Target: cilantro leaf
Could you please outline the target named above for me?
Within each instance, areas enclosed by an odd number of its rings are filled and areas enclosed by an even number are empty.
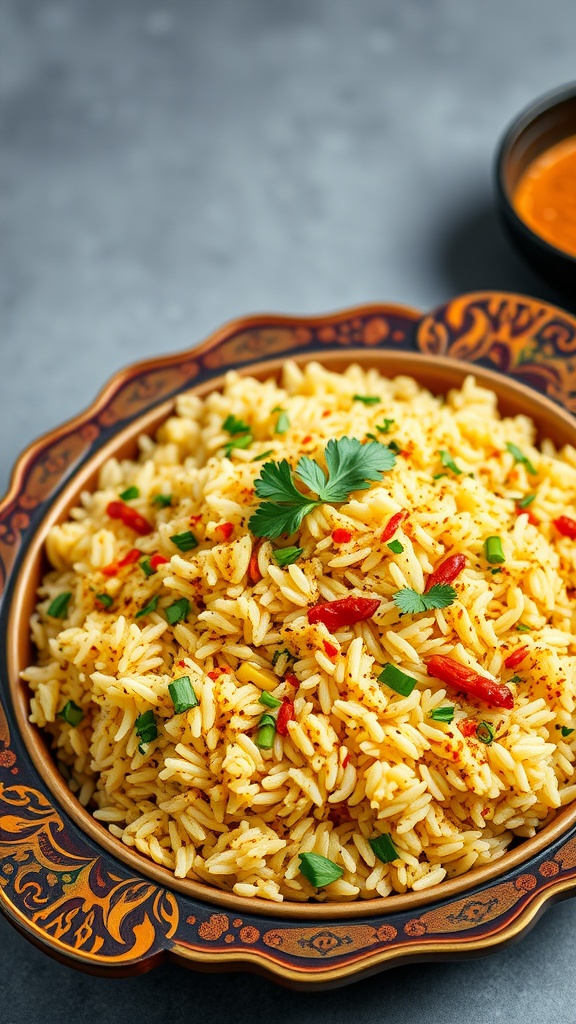
[[[287,460],[283,459],[279,463],[273,462],[268,462],[263,465],[259,478],[255,480],[255,488],[256,494],[259,498],[268,499],[297,506],[310,503],[311,499],[302,494],[295,486],[290,465]]]
[[[327,502],[346,501],[352,491],[366,489],[371,485],[366,481],[377,481],[381,479],[382,473],[393,468],[396,460],[393,451],[375,441],[363,445],[357,438],[344,437],[338,440],[331,439],[326,446],[325,457],[329,475],[328,483],[319,494],[321,500]]]
[[[307,456],[302,456],[298,463],[297,470],[297,474],[301,481],[307,485],[312,491],[320,495],[323,491],[327,482],[326,477],[324,472],[317,462]]]
[[[231,414],[223,421],[222,428],[232,436],[244,433],[250,430],[249,424]]]
[[[517,463],[524,464],[528,473],[532,475],[536,475],[537,471],[532,463],[526,455],[512,442],[507,442],[506,447]]]
[[[244,449],[248,448],[255,438],[249,433],[238,436],[234,436],[225,446],[225,454],[227,458],[231,458],[231,454],[234,449]]]
[[[353,394],[353,401],[358,401],[368,406],[378,404],[381,402],[381,398],[379,396],[367,395]]]
[[[426,594],[419,594],[413,588],[404,587],[393,595],[393,601],[403,614],[412,614],[447,607],[456,600],[457,592],[451,585],[443,584],[435,584]]]
[[[384,418],[382,425],[377,424],[376,428],[380,433],[387,434],[392,426],[396,421],[392,418]]]
[[[454,460],[448,451],[444,450],[440,450],[438,453],[440,456],[442,466],[451,470],[454,474],[458,475],[462,475],[462,470],[457,466]]]
[[[274,539],[285,533],[292,534],[299,528],[305,516],[315,508],[319,503],[313,500],[299,506],[291,505],[280,505],[273,502],[263,502],[249,520],[249,528],[255,536]]]

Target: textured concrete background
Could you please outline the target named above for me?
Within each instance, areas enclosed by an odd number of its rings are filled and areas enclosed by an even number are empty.
[[[462,291],[492,287],[554,297],[515,257],[495,220],[491,164],[498,137],[512,117],[535,96],[574,77],[574,0],[368,0],[56,0],[0,0],[0,489],[4,489],[13,460],[27,442],[85,406],[115,369],[140,357],[188,347],[231,316],[257,311],[317,312],[369,300],[392,300],[427,309]],[[522,943],[480,962],[402,967],[334,994],[287,994],[253,976],[202,976],[168,965],[143,978],[114,982],[80,976],[46,959],[0,920],[1,1024],[101,1020],[111,1024],[217,1020],[295,1022],[477,1023],[483,1019],[517,1024],[576,1021],[576,975],[573,964],[576,903],[553,908]]]

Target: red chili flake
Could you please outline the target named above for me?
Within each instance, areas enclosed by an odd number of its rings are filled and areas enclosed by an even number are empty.
[[[324,650],[328,657],[333,658],[337,656],[338,652],[338,648],[328,641],[324,640],[323,642]]]
[[[440,565],[436,567],[427,580],[424,592],[427,593],[434,585],[451,583],[460,573],[465,567],[467,560],[463,554],[455,554],[445,559]]]
[[[516,650],[507,657],[504,662],[504,667],[511,669],[515,668],[520,665],[528,653],[529,647],[521,647]]]
[[[198,514],[197,515],[193,515],[189,517],[190,524],[193,525],[197,524],[202,519],[202,515]]]
[[[217,667],[207,673],[207,674],[210,679],[215,680],[223,674],[225,674],[229,671],[227,667]]]
[[[103,574],[110,577],[117,575],[118,571],[122,568],[135,563],[142,557],[142,552],[138,549],[134,548],[129,550],[127,554],[120,560],[110,563],[102,568]]]
[[[277,733],[283,736],[287,735],[288,731],[288,723],[295,720],[294,702],[287,698],[283,698],[282,706],[279,709],[276,721],[276,729]]]
[[[216,527],[216,531],[220,532],[223,536],[225,540],[229,539],[234,530],[234,524],[230,522],[227,522],[220,524]]]
[[[310,435],[306,435],[306,436],[302,438],[302,444],[307,444],[312,440],[312,436]]]
[[[463,736],[468,737],[476,734],[477,728],[477,722],[473,719],[464,719],[458,723],[458,727]]]
[[[351,753],[347,752],[342,762],[342,766],[344,770],[347,766],[350,760],[350,754]]]
[[[309,609],[307,615],[309,623],[313,624],[318,622],[323,623],[332,632],[343,626],[351,625],[372,617],[381,603],[380,599],[374,599],[359,597],[350,597],[320,604]]]
[[[516,514],[520,515],[524,514],[528,516],[529,523],[536,526],[540,522],[530,508],[522,508],[517,505],[516,508]]]
[[[293,673],[287,673],[284,678],[286,682],[290,685],[295,687],[299,687],[300,682],[297,676]]]
[[[161,565],[169,563],[169,559],[158,553],[155,554],[150,557],[150,564],[153,569],[157,569]]]
[[[382,543],[386,542],[391,539],[396,531],[404,520],[408,517],[408,513],[406,510],[402,510],[391,517],[383,531],[380,538]]]
[[[254,549],[249,563],[248,574],[250,581],[254,584],[258,583],[262,578],[258,562],[259,544]]]
[[[341,528],[336,528],[332,533],[332,539],[335,543],[340,544],[346,543],[351,540],[353,535],[351,531]]]
[[[554,520],[553,523],[557,530],[561,535],[573,540],[576,540],[576,520],[566,516],[561,516]]]
[[[325,410],[322,412],[322,416],[323,418],[328,416],[332,413],[331,412],[330,410]]]
[[[154,526],[133,508],[121,501],[111,501],[105,510],[110,518],[120,520],[123,524],[132,529],[138,534],[143,536],[154,531]]]

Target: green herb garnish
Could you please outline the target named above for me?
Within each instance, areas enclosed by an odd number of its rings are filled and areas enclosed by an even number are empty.
[[[389,835],[384,833],[369,840],[369,844],[379,860],[384,863],[388,863],[398,859],[398,853]]]
[[[62,718],[69,724],[75,728],[82,720],[84,716],[84,712],[82,708],[77,705],[73,700],[69,700],[57,715],[57,717]]]
[[[139,611],[136,614],[135,618],[139,618],[155,611],[159,600],[159,595],[155,595],[147,605]]]
[[[303,853],[299,855],[300,863],[300,870],[302,874],[311,884],[317,888],[325,886],[341,878],[344,872],[342,868],[327,858],[321,855],[313,853]]]
[[[199,702],[196,694],[192,686],[189,676],[183,676],[168,684],[168,688],[173,704],[175,714],[180,714],[193,708],[198,706]]]
[[[136,733],[141,742],[138,748],[143,755],[145,752],[143,745],[152,741],[158,737],[158,731],[155,716],[153,710],[149,710],[137,716],[135,724]]]
[[[457,475],[461,475],[462,471],[456,464],[454,460],[448,451],[444,450],[440,450],[438,453],[440,457],[442,466],[448,469]]]
[[[561,731],[561,736],[566,737],[570,735],[575,731],[573,730],[575,729],[564,726],[562,726]]]
[[[179,534],[173,535],[169,538],[181,551],[185,552],[197,547],[199,542],[191,531],[186,531]]]
[[[387,685],[396,692],[403,696],[408,696],[412,693],[417,681],[414,677],[405,673],[389,662],[384,666],[383,670],[378,677],[378,681]]]
[[[281,435],[287,432],[290,427],[290,420],[288,414],[284,410],[280,410],[279,414],[274,430],[275,433]]]
[[[96,600],[105,608],[109,608],[113,603],[113,598],[106,593],[96,594]]]
[[[264,459],[273,454],[274,454],[274,450],[270,449],[254,457],[251,461],[254,462],[260,461]]]
[[[385,447],[389,449],[390,451],[396,455],[400,454],[402,450],[399,444],[395,440],[390,440]]]
[[[231,413],[223,422],[222,427],[226,432],[233,436],[247,432],[250,430],[250,426],[242,420],[236,417]]]
[[[449,724],[453,721],[455,710],[454,706],[440,706],[433,709],[428,716],[431,720],[442,722]]]
[[[358,439],[344,437],[338,440],[331,439],[326,446],[325,453],[328,476],[316,461],[306,456],[301,457],[296,468],[296,477],[318,495],[317,499],[309,498],[295,487],[293,472],[287,461],[265,463],[255,483],[257,497],[264,500],[249,521],[249,527],[256,536],[275,538],[284,533],[293,533],[299,528],[305,515],[324,502],[334,503],[346,501],[353,491],[367,489],[370,485],[368,481],[380,480],[384,472],[394,467],[395,456],[386,446],[372,442],[363,445]]]
[[[166,616],[169,624],[174,625],[186,619],[190,610],[190,603],[187,598],[182,598],[166,608],[165,609]]]
[[[268,691],[262,691],[258,702],[269,708],[273,709],[277,708],[281,705],[282,701],[275,697]]]
[[[457,591],[450,584],[436,584],[426,593],[420,594],[411,588],[405,587],[393,595],[393,601],[403,614],[415,614],[421,612],[448,607],[457,599]]]
[[[120,499],[124,501],[132,500],[138,498],[140,494],[139,488],[135,486],[131,486],[119,494]]]
[[[281,548],[273,550],[273,556],[276,562],[279,566],[283,567],[296,562],[303,552],[302,548],[291,546],[292,547]]]
[[[66,618],[67,615],[68,605],[71,598],[71,592],[63,592],[53,599],[47,610],[47,614],[52,617],[61,619]]]
[[[522,677],[519,675],[514,675],[509,681],[510,683],[514,683],[516,684],[522,681]]]
[[[172,502],[172,495],[162,494],[157,494],[152,499],[152,503],[157,505],[163,508],[171,506]]]
[[[518,623],[515,627],[517,631],[522,632],[528,632],[532,631],[532,627],[529,626],[523,623]]]
[[[381,398],[378,396],[367,395],[353,394],[353,401],[358,401],[362,403],[367,406],[378,404],[381,402]]]
[[[534,501],[536,497],[536,493],[532,493],[527,495],[516,503],[518,508],[525,509]]]
[[[485,745],[489,745],[493,742],[494,736],[494,728],[492,724],[483,720],[477,727],[476,732],[476,738]]]
[[[262,749],[273,749],[276,731],[276,721],[270,714],[264,714],[260,719],[258,725],[258,730],[255,741],[257,746]]]
[[[296,657],[290,653],[288,649],[278,649],[274,651],[272,658],[272,666],[274,667],[281,656],[286,655],[289,659],[293,659]]]
[[[528,457],[523,454],[523,453],[516,445],[511,442],[507,442],[506,447],[515,460],[515,462],[525,465],[527,472],[532,475],[536,475],[537,471]]]
[[[150,559],[148,556],[147,558],[143,559],[139,564],[142,570],[148,577],[155,574],[156,570],[151,566]]]
[[[485,540],[484,545],[485,559],[491,564],[505,562],[505,556],[503,551],[501,538],[498,536],[490,536]]]
[[[247,434],[232,438],[225,446],[225,454],[227,458],[231,458],[231,454],[234,449],[247,449],[254,440],[253,434],[249,433]]]
[[[494,575],[502,572],[502,569],[500,568],[493,568],[489,570],[492,575]]]
[[[381,433],[386,434],[388,433],[391,427],[395,423],[395,419],[384,418],[382,425],[376,425],[376,429]]]
[[[402,553],[404,550],[404,548],[400,541],[396,540],[392,540],[391,542],[387,543],[387,546],[393,553],[398,554]]]

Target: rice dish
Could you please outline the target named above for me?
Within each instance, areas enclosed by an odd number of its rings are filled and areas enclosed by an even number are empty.
[[[286,363],[280,382],[228,374],[223,390],[202,399],[185,392],[154,439],[142,435],[137,459],[105,462],[97,486],[46,539],[49,564],[31,626],[38,661],[22,673],[30,688],[30,719],[49,734],[57,763],[80,802],[123,843],[175,873],[244,896],[276,901],[348,901],[421,890],[501,857],[512,844],[538,831],[575,797],[576,535],[576,449],[537,441],[534,424],[526,417],[500,418],[495,395],[468,377],[461,388],[437,398],[407,376],[390,379],[353,365],[341,375],[319,365]]]

